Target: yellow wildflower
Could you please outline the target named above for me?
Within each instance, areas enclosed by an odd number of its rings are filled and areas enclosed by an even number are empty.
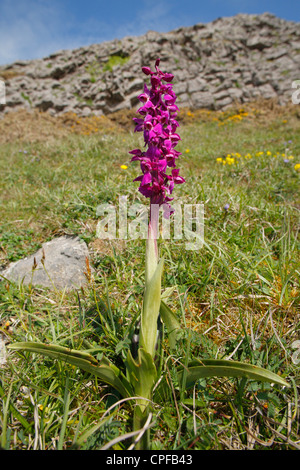
[[[226,156],[226,163],[230,165],[233,164],[234,164],[235,160],[233,157],[232,158],[230,154]]]
[[[120,168],[125,170],[129,167],[127,165],[123,164],[119,166],[121,167]]]
[[[294,168],[296,171],[300,171],[300,163],[296,163],[298,164],[295,164]]]

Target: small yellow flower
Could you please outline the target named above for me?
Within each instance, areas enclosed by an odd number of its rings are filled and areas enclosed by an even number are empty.
[[[219,157],[215,160],[219,163],[223,163],[223,158],[221,157]]]
[[[300,163],[296,163],[298,164],[295,164],[294,168],[296,171],[300,171]]]
[[[226,163],[229,164],[229,165],[234,164],[235,160],[235,159],[230,156],[232,155],[227,155],[226,158]]]
[[[128,166],[124,164],[123,164],[119,166],[121,167],[120,168],[125,170],[128,169]]]
[[[185,152],[188,153],[190,152],[190,149],[186,149]]]
[[[270,156],[272,155],[272,152],[268,150],[266,153],[269,157]]]

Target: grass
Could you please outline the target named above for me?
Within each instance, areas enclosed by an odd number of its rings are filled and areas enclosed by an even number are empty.
[[[299,303],[299,201],[300,125],[297,107],[278,108],[273,103],[256,103],[246,108],[217,112],[183,110],[181,117],[181,172],[188,182],[176,189],[175,198],[182,203],[203,203],[205,211],[205,245],[200,251],[187,251],[183,241],[160,241],[160,252],[165,258],[163,289],[172,287],[174,291],[169,303],[182,324],[182,335],[177,345],[176,354],[170,355],[168,341],[164,340],[165,372],[171,385],[163,406],[155,405],[151,433],[152,448],[166,450],[277,449],[300,450],[299,415],[299,362],[294,342],[299,339],[300,316]],[[1,149],[0,266],[35,252],[44,242],[62,234],[77,234],[88,243],[95,272],[87,287],[78,291],[62,292],[4,282],[0,282],[0,334],[6,343],[18,341],[40,341],[89,350],[98,358],[104,355],[119,365],[126,356],[135,320],[140,315],[144,276],[144,242],[137,240],[103,241],[96,238],[96,207],[104,201],[118,206],[119,195],[127,195],[130,203],[143,202],[132,180],[139,174],[138,164],[130,163],[128,151],[140,144],[140,136],[132,132],[131,113],[103,118],[81,118],[71,115],[55,119],[43,114],[21,115],[22,119],[8,116],[0,122],[0,127],[7,130]],[[128,449],[132,441],[124,438],[131,430],[131,413],[128,401],[119,402],[115,392],[87,374],[65,364],[30,354],[9,353],[0,370],[0,397],[1,447],[8,449],[99,449],[115,441],[113,449]],[[199,381],[195,389],[185,392],[176,377],[174,364],[194,357],[211,358],[217,357],[243,361],[265,367],[285,377],[292,384],[289,390],[256,382],[230,379],[208,379]],[[100,318],[113,325],[113,336],[106,333]]]

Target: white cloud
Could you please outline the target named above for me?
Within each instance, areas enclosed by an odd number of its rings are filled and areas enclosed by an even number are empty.
[[[188,23],[188,19],[181,13],[179,18],[177,9],[176,8],[176,1],[160,0],[159,2],[155,2],[152,0],[140,0],[139,7],[133,10],[131,17],[129,14],[130,19],[119,23],[114,30],[115,37],[121,38],[125,36],[137,36],[145,34],[147,31],[152,30],[160,32],[167,32],[180,26],[181,21]]]
[[[93,16],[92,1],[90,9],[84,9],[81,16],[76,17],[75,10],[66,2],[58,0],[1,0],[0,5],[0,64],[6,64],[16,61],[44,57],[61,49],[72,49],[117,38],[121,39],[125,36],[139,36],[150,30],[166,32],[181,25],[179,21],[188,25],[188,19],[181,13],[179,18],[177,5],[180,0],[154,2],[150,0],[141,0],[135,8],[129,6],[126,16],[120,18],[117,9],[118,1],[111,0],[111,5],[107,4],[104,15]]]
[[[30,0],[24,1],[16,0],[12,2],[8,0],[2,0],[0,7],[0,63],[5,64],[20,59],[28,59],[42,57],[61,48],[73,47],[73,41],[64,36],[65,26],[63,22],[65,15],[60,4],[54,1],[50,4],[47,2]]]

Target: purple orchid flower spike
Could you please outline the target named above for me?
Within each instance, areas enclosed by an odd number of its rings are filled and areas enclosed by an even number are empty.
[[[164,205],[164,215],[167,219],[174,210],[169,203],[173,198],[171,197],[175,184],[181,184],[185,182],[184,178],[178,174],[180,170],[176,167],[176,159],[182,154],[174,149],[181,139],[179,135],[176,131],[179,125],[176,119],[178,108],[175,103],[177,98],[172,88],[171,82],[174,78],[174,74],[162,72],[159,68],[160,59],[156,59],[154,72],[149,66],[141,67],[144,74],[150,77],[151,89],[145,83],[144,88],[144,92],[140,94],[138,98],[142,105],[137,111],[142,117],[133,119],[136,125],[135,132],[143,132],[146,150],[135,149],[129,152],[133,155],[131,161],[140,161],[142,175],[133,180],[140,182],[139,190],[145,197],[150,198],[150,204]],[[172,168],[171,173],[167,174],[167,168]]]

